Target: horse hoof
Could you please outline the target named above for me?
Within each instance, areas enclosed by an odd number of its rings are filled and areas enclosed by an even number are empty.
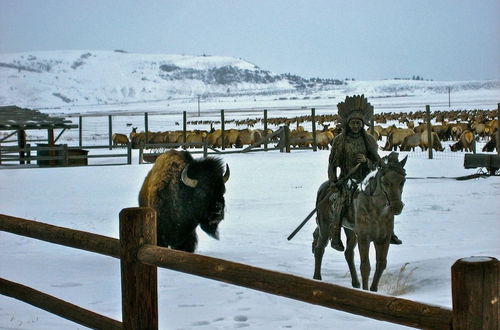
[[[318,280],[322,280],[322,279],[321,275],[315,275],[314,274],[313,279]]]
[[[360,283],[359,282],[355,283],[353,281],[352,286],[354,288],[360,288]]]

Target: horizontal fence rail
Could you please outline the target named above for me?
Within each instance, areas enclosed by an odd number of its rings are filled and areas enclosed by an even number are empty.
[[[450,310],[397,298],[378,295],[300,277],[259,268],[211,257],[188,253],[150,245],[146,245],[139,249],[138,260],[144,263],[208,278],[314,304],[381,320],[416,327],[446,328],[450,324],[452,315]],[[51,225],[6,215],[0,213],[0,230],[57,244],[93,252],[113,257],[120,258],[120,240],[81,231]]]
[[[118,239],[108,237],[91,233],[52,225],[2,214],[0,214],[0,230],[56,244],[88,251],[117,258],[120,258],[120,244]]]
[[[8,162],[15,162],[21,164],[29,164],[36,161],[38,166],[75,166],[88,165],[88,159],[107,158],[125,158],[125,162],[107,165],[131,164],[132,154],[130,145],[115,146],[103,145],[84,146],[80,147],[70,146],[64,145],[54,145],[34,146],[26,145],[25,147],[11,146],[0,146],[0,164],[4,165]],[[90,149],[100,149],[104,150],[109,149],[125,149],[127,153],[120,153],[88,154]],[[95,166],[100,164],[90,164],[90,166]]]
[[[100,235],[71,229],[19,218],[3,214],[0,214],[0,230],[23,236],[32,238],[56,244],[88,251],[117,258],[120,258],[120,240]],[[91,328],[100,329],[122,329],[122,323],[113,319],[106,317],[44,293],[17,283],[0,278],[0,293],[22,301],[74,322]]]
[[[121,328],[128,329],[158,329],[157,267],[170,269],[309,303],[375,319],[417,328],[446,329],[498,328],[498,285],[499,261],[492,257],[466,258],[458,260],[452,268],[452,284],[453,310],[441,307],[345,287],[216,258],[156,246],[156,212],[149,208],[127,208],[120,211],[120,240],[104,236],[0,214],[0,230],[49,242],[114,257],[121,259],[123,323],[116,321],[16,283],[0,279],[0,293],[21,300],[78,323],[91,327],[109,329]]]
[[[0,278],[0,294],[11,297],[45,310],[64,318],[93,329],[122,329],[122,323],[113,319],[104,316],[85,309],[52,296],[23,285]]]
[[[295,276],[211,257],[183,252],[151,245],[145,245],[138,251],[138,259],[144,263],[220,281],[276,295],[372,318],[408,326],[420,328],[449,329],[452,321],[452,314],[451,310],[399,298],[379,295]]]

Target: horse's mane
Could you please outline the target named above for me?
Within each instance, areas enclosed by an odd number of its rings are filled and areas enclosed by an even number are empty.
[[[369,173],[361,183],[359,183],[358,188],[359,191],[364,192],[369,195],[373,194],[377,186],[378,176],[383,175],[388,171],[386,170],[391,170],[396,172],[406,177],[406,170],[401,166],[399,162],[391,162],[386,159],[383,160],[381,165],[377,166],[374,170]]]
[[[380,168],[378,166],[377,168],[369,173],[368,174],[362,182],[358,185],[358,189],[363,192],[367,193],[368,195],[372,195],[376,188],[377,182],[376,178],[379,172]]]

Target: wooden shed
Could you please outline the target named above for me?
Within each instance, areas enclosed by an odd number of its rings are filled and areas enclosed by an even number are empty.
[[[19,150],[20,164],[24,164],[24,151],[22,151],[26,146],[26,130],[47,130],[47,141],[49,146],[54,146],[56,142],[66,129],[74,128],[78,128],[78,125],[73,124],[71,121],[63,118],[52,117],[37,110],[23,108],[13,105],[8,106],[0,106],[0,131],[13,131],[10,133],[0,138],[0,144],[7,141],[11,137],[17,134],[17,142]],[[62,129],[57,137],[54,137],[54,129]]]

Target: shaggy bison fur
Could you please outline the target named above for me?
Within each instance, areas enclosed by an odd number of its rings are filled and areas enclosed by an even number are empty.
[[[229,177],[229,168],[226,164],[225,171],[221,160],[217,158],[193,159],[192,155],[186,151],[171,150],[159,156],[156,160],[154,165],[146,177],[139,194],[139,205],[155,209],[157,213],[157,245],[194,253],[197,243],[196,229],[198,225],[209,235],[218,239],[218,224],[223,220],[225,203],[224,197],[225,189],[225,183]]]

